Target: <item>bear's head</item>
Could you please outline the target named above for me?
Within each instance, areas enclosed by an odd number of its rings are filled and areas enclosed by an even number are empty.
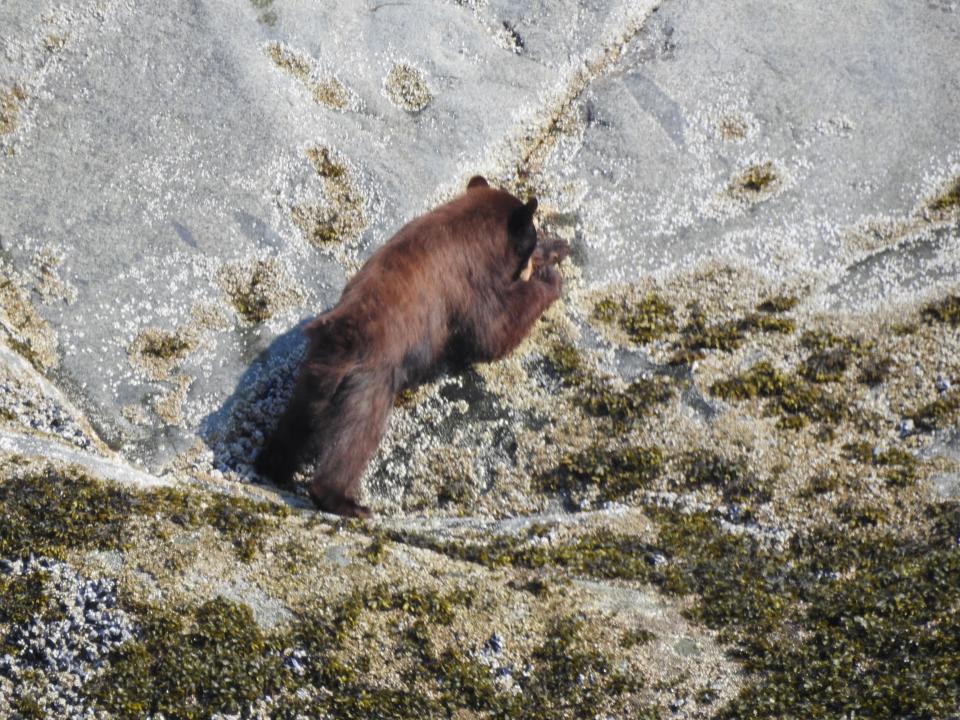
[[[531,269],[531,258],[538,244],[538,234],[533,221],[538,205],[537,198],[531,198],[525,203],[506,192],[492,189],[485,178],[479,175],[471,178],[467,186],[468,191],[480,188],[486,188],[509,199],[507,226],[507,252],[509,256],[509,266],[512,279],[522,278],[529,279]]]

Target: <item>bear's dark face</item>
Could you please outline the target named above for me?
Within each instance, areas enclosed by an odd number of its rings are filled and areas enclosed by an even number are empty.
[[[538,201],[534,198],[512,212],[508,224],[508,244],[515,258],[512,264],[514,268],[513,279],[517,279],[526,269],[539,241],[538,233],[533,223],[533,216],[537,207]]]

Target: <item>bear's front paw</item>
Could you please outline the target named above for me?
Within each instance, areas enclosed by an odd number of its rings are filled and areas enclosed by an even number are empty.
[[[564,240],[558,237],[552,236],[542,237],[534,253],[534,265],[538,267],[557,265],[568,256],[570,248],[569,244]]]
[[[562,277],[556,268],[551,265],[538,267],[534,275],[536,279],[548,285],[558,293],[562,285]]]

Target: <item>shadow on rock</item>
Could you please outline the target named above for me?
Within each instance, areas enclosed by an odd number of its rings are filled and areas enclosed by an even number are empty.
[[[214,454],[214,467],[220,470],[236,473],[253,482],[263,482],[252,468],[253,461],[289,400],[307,344],[303,330],[311,318],[304,318],[297,325],[274,339],[267,348],[258,354],[240,379],[230,397],[216,410],[205,417],[200,425],[200,435]]]

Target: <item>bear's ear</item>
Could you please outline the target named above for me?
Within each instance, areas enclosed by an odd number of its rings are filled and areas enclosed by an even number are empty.
[[[479,175],[474,175],[469,181],[467,185],[467,190],[472,189],[478,187],[490,187],[487,181],[484,177]]]
[[[511,234],[516,235],[522,234],[527,227],[532,224],[532,218],[538,206],[538,202],[536,198],[531,198],[527,203],[515,209],[511,214],[508,223],[508,228]]]

